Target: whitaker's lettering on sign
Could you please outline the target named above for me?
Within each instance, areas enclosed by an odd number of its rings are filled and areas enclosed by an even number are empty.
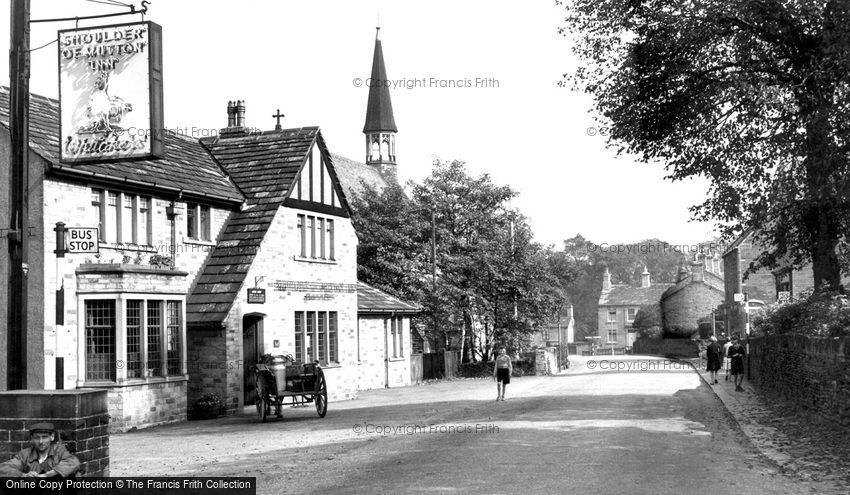
[[[266,297],[266,293],[265,289],[253,288],[249,288],[247,291],[247,304],[264,304]]]
[[[71,254],[76,253],[99,253],[98,228],[77,228],[73,227],[66,229],[66,251]]]
[[[126,24],[59,31],[60,114],[61,160],[65,162],[101,161],[162,156],[163,122],[162,91],[161,26],[151,22]]]

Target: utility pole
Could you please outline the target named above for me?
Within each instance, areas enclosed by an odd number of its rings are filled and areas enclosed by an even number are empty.
[[[437,329],[437,323],[436,306],[437,302],[436,293],[436,215],[435,217],[436,204],[432,204],[431,213],[431,246],[432,268],[432,323],[435,337],[439,336]],[[445,339],[442,339],[445,346]]]
[[[11,0],[11,38],[9,64],[10,70],[10,113],[9,124],[11,141],[9,207],[10,218],[7,239],[9,258],[9,274],[7,300],[7,390],[26,389],[27,365],[27,326],[28,218],[28,125],[29,91],[29,28],[30,0]]]
[[[514,222],[513,213],[511,213],[510,226],[510,241],[511,257],[513,261],[515,257],[515,245]],[[515,321],[518,317],[517,298],[516,293],[514,293],[513,298],[513,314]]]

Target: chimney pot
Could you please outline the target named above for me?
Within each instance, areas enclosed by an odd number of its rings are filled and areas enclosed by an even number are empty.
[[[238,100],[236,107],[236,127],[245,127],[245,107],[244,100]]]
[[[227,122],[227,127],[231,127],[235,126],[236,122],[236,109],[233,101],[228,101],[227,112],[228,119]]]
[[[641,287],[644,288],[649,288],[651,285],[650,277],[650,273],[648,271],[647,267],[645,267],[643,272],[641,276]]]
[[[611,289],[611,276],[609,271],[607,266],[603,275],[603,290],[606,290]]]

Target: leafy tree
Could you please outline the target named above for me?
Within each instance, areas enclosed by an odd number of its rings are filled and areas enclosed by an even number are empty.
[[[661,310],[660,303],[656,304],[645,305],[640,308],[636,315],[632,325],[636,329],[645,329],[651,327],[660,327],[662,324]]]
[[[535,329],[566,297],[549,270],[548,251],[533,241],[533,233],[522,215],[508,207],[508,201],[517,194],[508,187],[494,184],[488,175],[470,177],[462,162],[435,162],[432,175],[418,184],[412,183],[410,198],[397,186],[390,186],[379,192],[364,185],[361,193],[352,198],[353,221],[359,237],[358,260],[358,278],[363,281],[397,296],[422,305],[426,313],[422,320],[429,334],[439,343],[445,342],[447,330],[460,329],[464,360],[487,359],[494,346],[503,344],[512,349],[521,348]],[[432,224],[436,239],[436,285],[432,274],[431,250]]]
[[[493,343],[486,340],[497,337],[496,331],[524,332],[528,330],[517,321],[505,318],[506,306],[512,313],[514,301],[519,305],[525,288],[518,284],[523,271],[517,266],[510,238],[512,215],[507,212],[507,202],[517,194],[508,187],[495,185],[487,174],[476,177],[469,176],[462,161],[445,162],[435,161],[432,175],[413,187],[412,197],[423,211],[433,209],[437,244],[438,290],[430,308],[444,322],[449,321],[460,327],[462,334],[464,362],[474,360],[479,346],[483,344],[486,350]],[[474,328],[477,323],[483,323],[485,328],[485,342],[477,342]]]
[[[850,2],[831,0],[710,0],[695,2],[672,0],[572,0],[567,3],[566,31],[575,35],[574,51],[585,64],[569,77],[576,88],[593,94],[600,114],[610,125],[610,139],[623,151],[647,161],[664,161],[673,181],[699,176],[710,180],[709,199],[691,209],[697,220],[716,220],[727,239],[746,228],[754,228],[757,242],[769,247],[757,258],[754,268],[772,268],[785,261],[797,268],[812,262],[815,285],[822,289],[840,289],[841,262],[840,241],[850,230]]]
[[[353,210],[352,221],[359,238],[357,255],[359,280],[407,301],[421,301],[427,284],[428,262],[426,231],[429,227],[418,210],[418,206],[408,199],[400,185],[392,184],[380,191],[363,182],[361,193],[349,198]]]

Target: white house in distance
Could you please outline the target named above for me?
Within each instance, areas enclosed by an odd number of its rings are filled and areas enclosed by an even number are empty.
[[[62,163],[59,158],[59,102],[32,94],[30,101],[30,268],[28,278],[27,387],[33,389],[108,388],[112,431],[185,420],[189,406],[203,393],[214,392],[224,397],[230,413],[253,403],[253,378],[249,367],[263,354],[290,354],[302,361],[320,360],[325,371],[330,401],[355,397],[358,390],[410,384],[410,318],[419,309],[356,281],[357,236],[350,221],[350,210],[336,164],[317,127],[251,132],[235,105],[228,105],[228,125],[218,137],[199,141],[168,132],[163,135],[163,158],[101,163]],[[57,260],[54,228],[58,221],[69,227],[98,227],[98,254],[69,254]],[[8,183],[9,132],[9,90],[0,87],[0,183]],[[378,154],[364,165],[377,172],[394,166],[396,157]],[[265,298],[248,300],[248,289],[265,289]],[[8,218],[8,197],[0,198],[0,216]],[[0,386],[6,386],[5,359],[0,364]],[[8,265],[0,262],[0,279],[7,279]],[[7,286],[0,283],[0,298],[5,301]],[[5,321],[6,309],[0,304],[0,321]],[[6,342],[5,325],[0,338]]]

